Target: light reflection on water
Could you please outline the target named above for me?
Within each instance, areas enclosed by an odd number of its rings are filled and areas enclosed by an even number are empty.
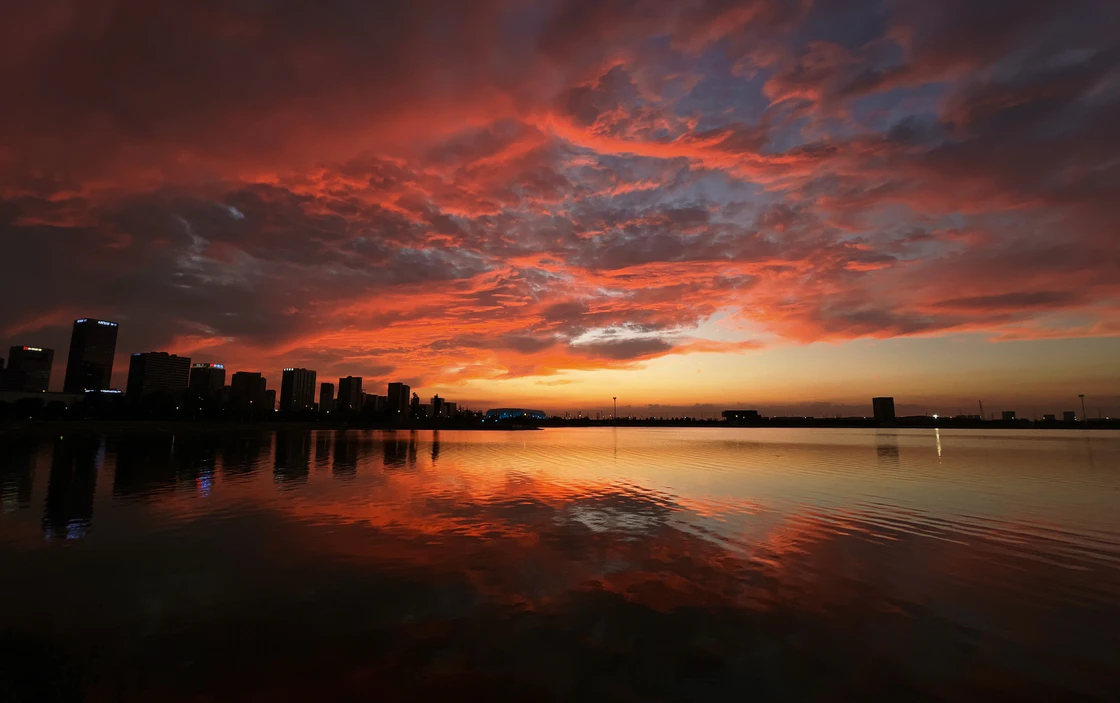
[[[892,695],[915,699],[1107,699],[1119,690],[1120,630],[1120,435],[1079,432],[579,429],[536,432],[333,432],[125,434],[39,439],[0,438],[0,700],[47,690],[63,700],[193,700],[463,697],[527,699],[842,698]]]

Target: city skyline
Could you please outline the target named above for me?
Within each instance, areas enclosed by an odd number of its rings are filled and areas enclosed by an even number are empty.
[[[122,389],[130,351],[160,350],[279,378],[284,367],[315,369],[322,379],[360,376],[372,385],[398,381],[471,404],[599,410],[615,395],[631,407],[695,407],[866,408],[870,396],[893,394],[901,407],[968,412],[978,400],[1029,415],[1065,411],[1085,392],[1090,414],[1120,414],[1120,210],[1120,101],[1116,4],[1085,0],[1066,3],[707,0],[679,3],[455,3],[436,0],[386,13],[380,3],[185,5],[64,1],[22,4],[0,33],[9,54],[0,83],[16,99],[0,116],[0,244],[13,264],[1,281],[0,340],[53,349],[61,362],[73,322],[85,315],[121,323],[111,384]]]
[[[869,398],[844,401],[821,399],[791,403],[760,401],[758,395],[751,400],[705,401],[677,405],[661,402],[644,402],[623,398],[622,411],[617,410],[617,397],[605,398],[585,398],[572,405],[558,405],[554,396],[548,412],[558,416],[610,417],[614,415],[639,417],[676,416],[715,418],[728,407],[751,407],[771,416],[858,417],[876,415]],[[338,384],[316,382],[317,370],[300,367],[285,367],[281,372],[280,389],[268,388],[267,393],[279,394],[279,405],[273,403],[275,409],[290,412],[320,407],[323,388],[330,387],[332,402],[353,412],[368,394],[363,389],[364,377],[350,375],[338,378]],[[199,362],[175,353],[150,351],[127,354],[127,386],[132,385],[139,389],[145,384],[143,367],[136,373],[137,363],[153,358],[160,364],[167,364],[161,358],[181,362],[172,385],[200,399],[224,387],[227,365],[213,362]],[[1098,394],[1090,395],[1092,411],[1084,410],[1084,394],[1075,394],[1083,412],[1074,411],[1077,406],[1069,397],[1052,399],[1048,404],[1036,405],[1006,391],[988,395],[989,411],[983,414],[984,419],[992,419],[1010,411],[1026,419],[1076,412],[1078,418],[1113,417],[1114,397]],[[67,364],[59,374],[54,371],[52,347],[12,346],[8,356],[21,353],[48,360],[37,365],[38,374],[26,389],[37,390],[49,375],[50,391],[58,391],[57,377],[70,378],[69,359],[78,359],[82,363],[82,351],[90,338],[84,324],[104,325],[112,331],[110,346],[115,344],[120,324],[88,317],[74,320]],[[945,417],[978,415],[976,407],[967,402],[944,398],[931,400],[911,397],[898,402],[899,416],[941,415]],[[262,372],[234,371],[229,387],[234,398],[240,395],[256,397],[265,392],[267,378]],[[387,394],[381,397],[388,407],[401,406],[399,412],[406,413],[413,385],[400,381],[372,380],[366,387],[383,386]],[[504,398],[462,400],[450,403],[450,407],[496,407],[502,405]],[[237,378],[255,377],[260,385],[256,392],[238,388]],[[446,390],[435,390],[432,397],[433,402]],[[115,366],[119,369],[122,365],[109,362],[108,373]],[[162,380],[155,384],[162,389],[168,382]],[[96,384],[89,390],[105,390]],[[99,385],[104,377],[94,374]]]

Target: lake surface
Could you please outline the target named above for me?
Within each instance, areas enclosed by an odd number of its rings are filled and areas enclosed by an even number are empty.
[[[332,432],[123,434],[27,439],[0,435],[0,700],[849,700],[1117,700],[1120,679],[1120,434],[1054,431],[1028,432],[752,429],[607,429],[512,432]]]

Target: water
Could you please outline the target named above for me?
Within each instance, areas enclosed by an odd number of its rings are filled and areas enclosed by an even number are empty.
[[[1120,435],[1103,433],[742,429],[552,429],[540,432],[336,432],[121,434],[34,439],[0,436],[0,700],[418,700],[849,700],[1116,700],[1120,682]]]

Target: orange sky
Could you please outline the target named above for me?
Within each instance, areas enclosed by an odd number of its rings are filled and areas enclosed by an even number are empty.
[[[1104,413],[1120,414],[1120,159],[1116,10],[1091,1],[997,12],[964,3],[850,3],[714,0],[660,4],[428,0],[408,4],[151,3],[134,0],[22,4],[0,31],[0,89],[6,97],[0,128],[0,242],[13,266],[0,280],[0,342],[66,348],[72,319],[89,316],[121,322],[115,385],[122,386],[129,353],[159,349],[278,378],[284,366],[308,366],[326,380],[361,374],[375,393],[392,379],[476,405],[531,404],[555,411],[602,408],[614,394],[640,413],[745,403],[771,409],[858,412],[873,394],[893,394],[913,411],[971,411],[977,398],[1029,412],[1061,412],[1082,392]]]

